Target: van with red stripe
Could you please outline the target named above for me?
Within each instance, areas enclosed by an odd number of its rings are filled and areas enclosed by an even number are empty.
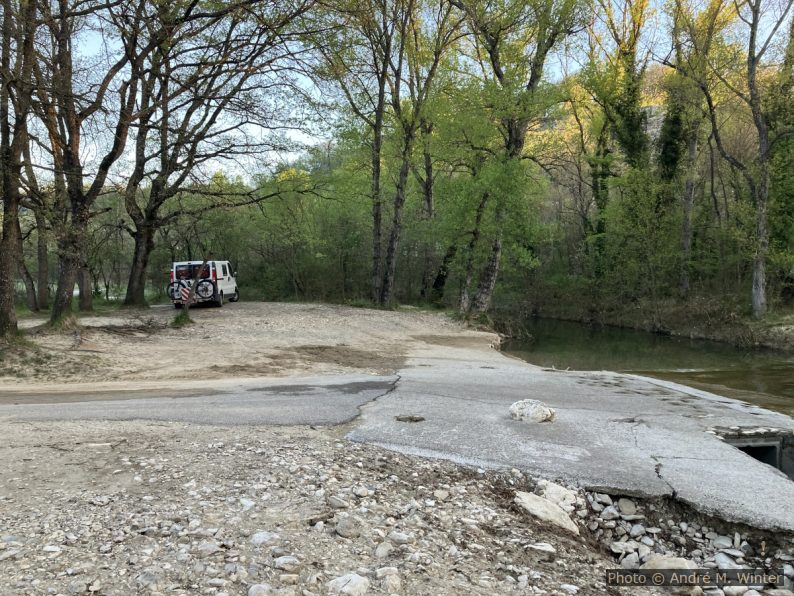
[[[228,261],[193,261],[173,262],[167,292],[175,308],[180,308],[189,301],[193,304],[205,302],[210,302],[219,307],[223,306],[225,301],[234,302],[239,301],[239,292],[236,281],[236,275]]]

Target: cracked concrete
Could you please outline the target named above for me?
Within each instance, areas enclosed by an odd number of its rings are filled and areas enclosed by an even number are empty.
[[[561,479],[596,491],[648,497],[666,496],[678,498],[705,513],[763,528],[794,530],[794,483],[777,470],[758,461],[706,432],[713,426],[772,427],[794,431],[794,421],[785,415],[672,383],[607,372],[563,372],[542,369],[481,347],[433,346],[414,351],[394,392],[366,406],[348,438],[422,456],[442,458],[480,467],[518,468],[547,479]],[[512,402],[529,398],[542,400],[556,410],[557,417],[554,423],[529,424],[512,420],[507,411]],[[397,416],[424,417],[422,422],[410,424],[398,422]]]

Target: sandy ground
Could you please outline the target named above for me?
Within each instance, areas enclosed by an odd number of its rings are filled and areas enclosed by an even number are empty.
[[[206,388],[206,380],[341,373],[354,371],[377,374],[392,373],[399,368],[411,347],[424,343],[463,342],[489,343],[497,340],[495,335],[468,330],[444,314],[416,311],[383,311],[319,304],[267,303],[241,302],[218,308],[196,308],[190,312],[196,324],[177,329],[168,326],[176,313],[169,307],[157,307],[144,311],[121,311],[112,315],[81,317],[77,329],[55,332],[42,326],[35,320],[24,321],[30,344],[22,349],[0,350],[0,384],[5,392],[76,392],[111,390],[122,385],[125,391],[166,386],[188,392],[193,388]]]

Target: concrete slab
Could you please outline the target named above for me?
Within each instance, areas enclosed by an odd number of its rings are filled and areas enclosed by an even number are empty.
[[[489,350],[431,346],[409,359],[393,392],[363,407],[358,426],[348,435],[351,440],[373,443],[402,452],[447,459],[483,467],[504,468],[517,467],[539,477],[569,481],[591,490],[639,496],[675,496],[706,513],[764,528],[794,530],[794,483],[773,468],[757,461],[708,432],[712,427],[733,426],[752,428],[763,426],[794,430],[794,419],[737,401],[667,382],[608,372],[565,372],[542,369]],[[512,402],[526,398],[539,399],[556,409],[557,417],[553,423],[529,424],[512,420],[507,410]],[[409,415],[424,418],[420,423],[399,422],[396,417]]]

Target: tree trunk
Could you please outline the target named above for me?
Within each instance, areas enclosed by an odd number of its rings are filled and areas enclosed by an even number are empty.
[[[66,225],[66,229],[58,240],[58,279],[50,318],[50,322],[54,324],[59,322],[64,316],[70,314],[72,310],[73,295],[79,272],[83,262],[85,252],[83,248],[87,235],[88,209],[79,207],[72,210],[72,221]]]
[[[0,87],[0,193],[3,203],[2,234],[0,241],[0,338],[17,333],[17,322],[15,308],[15,284],[20,242],[18,176],[13,176],[16,171],[12,146],[10,121],[12,116],[10,90],[12,86],[11,61],[12,52],[13,24],[10,3],[3,3],[2,41],[0,48],[0,73],[2,80]]]
[[[492,244],[491,254],[484,270],[481,275],[477,293],[472,306],[472,312],[477,313],[482,313],[488,310],[492,297],[498,275],[502,246],[501,230],[499,231]]]
[[[371,183],[372,205],[372,260],[371,283],[371,298],[373,303],[379,303],[381,295],[381,266],[382,256],[381,252],[382,238],[382,201],[380,184],[381,176],[381,160],[383,129],[383,100],[381,96],[379,107],[375,115],[375,125],[373,129],[373,140],[371,157],[372,177]]]
[[[683,207],[682,236],[682,259],[680,275],[680,289],[681,297],[685,298],[689,295],[690,287],[690,278],[689,273],[691,257],[692,233],[692,215],[696,182],[697,150],[698,127],[696,125],[689,135],[687,143],[688,147],[686,177],[684,191],[682,199]]]
[[[388,242],[380,300],[380,305],[386,305],[390,303],[393,297],[396,269],[397,252],[402,228],[402,214],[405,201],[408,176],[410,169],[410,154],[414,139],[410,137],[405,139],[402,154],[402,163],[400,168],[394,201],[392,224]]]
[[[19,229],[18,222],[18,202],[15,197],[16,193],[5,184],[9,177],[4,171],[3,179],[4,185],[3,201],[4,211],[3,215],[2,236],[0,240],[0,337],[12,335],[17,332],[17,321],[15,309],[15,283],[18,260]]]
[[[124,304],[128,306],[146,306],[145,291],[147,270],[149,258],[154,248],[154,229],[149,226],[143,226],[136,230],[134,238],[135,243],[132,264],[125,297]]]
[[[46,220],[42,211],[42,207],[39,207],[34,210],[37,228],[37,288],[38,290],[37,303],[40,309],[45,309],[49,308],[49,279],[48,246],[47,227]]]
[[[767,162],[762,162],[759,184],[756,193],[756,249],[753,261],[752,292],[752,308],[754,318],[761,319],[766,314],[767,308],[766,285],[766,273],[765,268],[769,242],[769,236],[767,222],[767,211],[769,176]]]
[[[29,310],[36,313],[39,309],[37,301],[36,289],[34,281],[21,255],[20,256],[18,267],[19,274],[22,278],[25,286],[26,294],[26,303]]]
[[[78,270],[77,282],[79,290],[79,301],[78,299],[79,310],[85,312],[89,312],[93,310],[93,290],[90,271],[86,263],[83,262]]]
[[[26,292],[26,305],[30,311],[35,312],[39,311],[36,295],[36,289],[35,284],[25,262],[23,240],[18,219],[17,222],[18,227],[17,232],[18,246],[17,244],[18,272],[24,283]]]
[[[420,119],[420,129],[422,136],[424,176],[418,177],[422,187],[423,201],[423,218],[428,222],[433,220],[435,214],[434,203],[434,170],[432,156],[430,148],[430,140],[433,129],[432,123],[428,123],[425,119]],[[422,283],[420,295],[423,300],[431,299],[433,285],[435,277],[434,266],[434,243],[426,239],[422,242],[423,262],[423,268]]]
[[[450,266],[457,253],[457,245],[452,243],[448,248],[443,258],[432,285],[431,297],[432,303],[440,304],[443,300],[445,288],[449,273]]]
[[[476,212],[474,226],[471,232],[471,236],[468,244],[468,248],[464,279],[459,304],[459,309],[461,313],[468,313],[471,304],[470,293],[471,284],[473,277],[475,252],[481,233],[481,224],[484,211],[490,196],[489,192],[485,192],[482,197]]]

